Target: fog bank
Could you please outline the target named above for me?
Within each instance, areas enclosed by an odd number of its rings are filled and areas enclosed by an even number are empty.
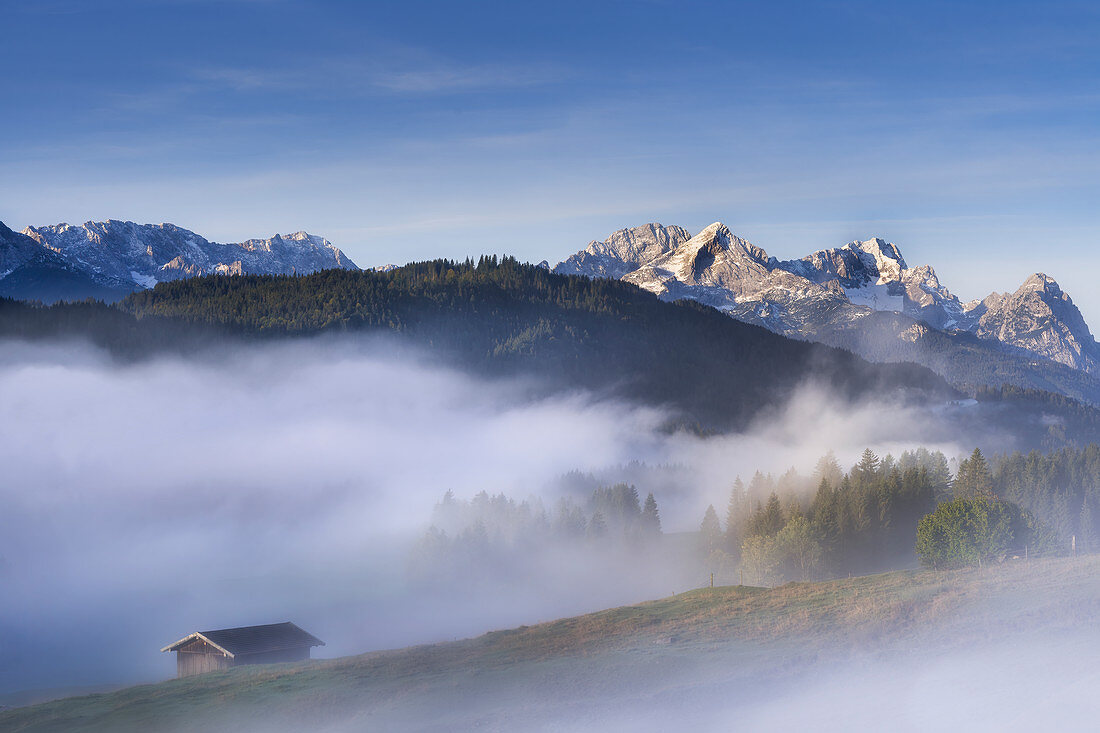
[[[848,466],[865,446],[893,453],[920,443],[957,453],[933,412],[879,405],[840,406],[812,388],[795,395],[782,411],[763,417],[751,434],[702,437],[666,429],[678,417],[654,408],[595,398],[582,392],[546,396],[522,380],[484,381],[395,348],[392,341],[314,339],[121,365],[87,345],[0,343],[0,674],[0,690],[160,679],[174,674],[174,661],[158,648],[194,630],[292,620],[328,642],[318,655],[333,656],[449,638],[665,595],[704,582],[699,574],[675,576],[670,568],[635,579],[608,574],[610,569],[566,554],[546,566],[544,577],[463,597],[411,588],[404,572],[410,548],[426,529],[432,507],[448,489],[466,498],[480,491],[553,501],[562,491],[561,475],[578,469],[613,481],[633,462],[669,467],[658,484],[637,488],[657,493],[666,532],[696,530],[706,504],[724,505],[734,476],[797,467],[808,472],[819,455],[830,449]]]

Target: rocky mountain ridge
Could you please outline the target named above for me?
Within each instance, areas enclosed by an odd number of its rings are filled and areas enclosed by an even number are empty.
[[[993,293],[977,303],[967,304],[967,329],[980,338],[995,340],[1093,374],[1100,372],[1100,351],[1082,314],[1054,279],[1043,273],[1034,273],[1014,293]]]
[[[191,231],[172,224],[138,224],[126,221],[109,220],[76,226],[65,224],[28,228],[17,234],[0,223],[0,295],[51,302],[92,297],[114,301],[132,292],[153,287],[158,282],[210,274],[304,274],[330,268],[358,269],[354,263],[326,239],[303,232],[227,244],[212,242]]]
[[[651,223],[640,227],[618,230],[603,241],[593,241],[584,249],[560,263],[553,269],[560,274],[571,274],[618,279],[662,254],[691,239],[691,235],[685,229],[676,226],[666,227],[658,223]]]
[[[837,248],[818,251],[796,260],[780,261],[732,232],[718,221],[683,242],[684,229],[654,224],[617,232],[602,243],[593,243],[554,268],[554,272],[602,277],[627,269],[620,278],[669,300],[688,298],[716,307],[734,317],[792,337],[836,342],[836,334],[857,329],[860,321],[876,311],[901,314],[913,320],[899,330],[897,338],[913,342],[922,338],[928,327],[951,334],[962,333],[1032,358],[1038,357],[1092,374],[1100,373],[1100,350],[1078,309],[1052,278],[1040,273],[1030,276],[1015,293],[994,293],[982,300],[963,303],[942,284],[931,265],[909,267],[897,246],[878,238],[851,242]],[[626,231],[647,246],[623,248]],[[639,254],[653,256],[636,268]]]

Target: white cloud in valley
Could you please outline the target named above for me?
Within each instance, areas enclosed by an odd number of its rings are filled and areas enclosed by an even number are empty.
[[[412,592],[404,575],[410,548],[426,529],[434,505],[447,489],[466,499],[483,490],[522,499],[538,495],[549,509],[561,491],[559,479],[569,471],[591,472],[611,482],[630,463],[674,467],[659,484],[638,488],[657,492],[666,531],[695,530],[706,504],[724,505],[733,476],[798,467],[805,472],[830,448],[848,465],[865,446],[896,452],[932,434],[921,412],[893,410],[886,430],[874,404],[841,412],[821,392],[805,390],[747,435],[701,437],[667,430],[670,414],[580,392],[552,394],[525,380],[482,380],[397,347],[391,340],[311,340],[206,352],[188,359],[158,358],[123,364],[86,345],[5,343],[0,356],[0,455],[0,569],[5,599],[0,612],[7,662],[0,671],[0,690],[160,678],[171,675],[172,660],[156,652],[162,645],[195,629],[294,620],[326,640],[325,657],[453,637],[626,603],[691,587],[692,577],[671,588],[670,573],[613,582],[584,575],[586,560],[566,551],[544,577],[514,586],[492,604]],[[115,651],[105,656],[85,653],[104,643]]]

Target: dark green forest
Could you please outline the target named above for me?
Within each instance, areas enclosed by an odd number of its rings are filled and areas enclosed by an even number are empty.
[[[252,341],[331,334],[387,334],[428,351],[443,361],[488,375],[537,374],[554,386],[579,387],[677,409],[685,421],[716,429],[742,427],[763,409],[783,403],[801,383],[816,382],[842,401],[890,394],[900,399],[943,400],[954,394],[943,380],[925,368],[908,364],[872,365],[844,350],[787,339],[690,301],[667,303],[631,285],[616,281],[557,275],[509,258],[483,257],[477,263],[440,260],[412,264],[386,273],[330,270],[304,276],[211,276],[158,284],[153,290],[133,294],[114,307],[88,303],[40,308],[10,301],[0,302],[0,334],[32,338],[79,336],[128,357],[163,348],[185,352],[213,340]]]
[[[612,280],[562,276],[507,258],[483,257],[477,262],[433,261],[413,264],[385,273],[331,270],[299,278],[277,277],[206,278],[174,282],[127,298],[120,306],[134,315],[180,317],[192,322],[214,323],[256,335],[362,331],[392,331],[448,354],[483,373],[534,372],[565,386],[581,386],[677,407],[710,427],[740,426],[760,409],[783,401],[802,381],[815,380],[842,399],[854,399],[866,394],[907,390],[946,394],[949,390],[939,377],[916,365],[873,366],[845,351],[786,339],[766,330],[732,320],[713,309],[691,302],[666,303],[631,285]]]
[[[450,365],[488,376],[538,374],[542,388],[586,388],[602,396],[623,397],[673,409],[675,424],[705,431],[743,428],[768,408],[782,405],[800,384],[817,383],[842,403],[870,397],[925,403],[941,402],[960,395],[930,370],[909,363],[871,364],[841,349],[784,338],[691,301],[668,303],[625,282],[560,275],[509,258],[483,257],[476,262],[433,261],[411,264],[386,273],[331,270],[304,276],[211,276],[158,284],[153,290],[139,292],[112,306],[92,301],[48,307],[0,298],[0,336],[36,340],[74,337],[98,345],[121,359],[138,359],[164,352],[189,355],[211,348],[276,340],[352,334],[386,336]],[[1015,441],[1015,447],[1051,449],[1100,441],[1100,411],[1071,398],[1037,389],[983,384],[997,377],[1000,361],[992,359],[989,372],[967,390],[981,402],[980,409],[953,413],[954,431],[979,438],[992,427]],[[972,354],[977,370],[990,356],[983,351]]]

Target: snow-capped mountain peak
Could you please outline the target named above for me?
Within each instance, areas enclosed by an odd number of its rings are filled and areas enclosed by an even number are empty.
[[[739,261],[750,263],[754,263],[766,268],[770,267],[771,260],[766,251],[733,234],[726,225],[720,222],[715,222],[696,235],[684,248],[691,248],[691,242],[697,242],[696,247],[701,251],[715,256],[721,252],[729,252]]]
[[[845,288],[857,288],[870,284],[886,284],[901,281],[903,272],[908,268],[897,246],[878,237],[866,240],[850,242],[842,247],[818,251],[797,260],[778,263],[781,268],[823,283],[837,278]]]
[[[657,257],[622,278],[668,299],[691,297],[719,307],[731,304],[747,292],[756,290],[768,275],[774,262],[764,250],[735,235],[722,222],[715,222],[687,241]]]
[[[1062,297],[1064,294],[1056,280],[1044,273],[1034,273],[1028,277],[1018,290],[1023,291],[1042,291],[1055,297]]]
[[[856,252],[868,270],[877,272],[879,276],[878,283],[895,282],[901,280],[902,272],[908,268],[897,246],[880,238],[873,238],[868,240],[852,242],[844,246]]]
[[[43,249],[57,254],[73,269],[94,282],[96,288],[117,298],[135,290],[153,287],[157,282],[208,274],[305,274],[327,268],[358,269],[355,264],[327,240],[303,231],[283,235],[277,234],[270,239],[252,239],[239,243],[222,244],[210,241],[191,231],[170,223],[144,224],[109,219],[103,222],[89,222],[76,226],[65,223],[23,229],[23,235]],[[97,291],[95,297],[106,297]]]

